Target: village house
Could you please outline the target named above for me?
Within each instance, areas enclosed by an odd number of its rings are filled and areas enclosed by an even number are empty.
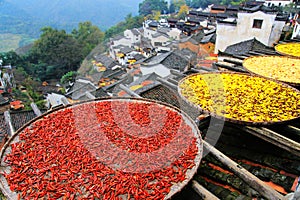
[[[288,5],[294,2],[292,1],[294,0],[267,0],[263,1],[265,6],[271,7],[276,6],[278,7],[281,6],[283,7]]]
[[[197,55],[197,57],[205,57],[214,52],[214,46],[215,48],[214,42],[215,44],[215,30],[212,30],[206,33],[205,34],[203,29],[196,34],[183,39],[179,42],[178,46],[180,50],[187,49],[188,49]]]
[[[259,41],[268,46],[272,46],[279,41],[282,31],[287,19],[287,17],[278,16],[277,12],[269,8],[267,8],[261,5],[250,8],[244,8],[239,11],[236,18],[229,18],[217,22],[217,28],[216,32],[217,34],[215,48],[215,54],[219,51],[224,51],[229,45],[254,38],[258,39]]]
[[[124,31],[124,35],[125,37],[130,39],[131,40],[131,44],[137,43],[141,41],[141,37],[142,35],[138,29],[134,28],[135,29],[128,30],[128,29]]]

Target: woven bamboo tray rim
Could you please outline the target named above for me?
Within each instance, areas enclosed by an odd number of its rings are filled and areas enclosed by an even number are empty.
[[[201,137],[201,133],[194,121],[184,112],[176,107],[166,103],[154,100],[144,98],[126,97],[102,97],[104,98],[99,98],[91,100],[84,101],[58,107],[48,111],[37,117],[31,120],[25,124],[14,133],[5,144],[2,148],[0,152],[0,172],[6,171],[9,166],[5,166],[4,157],[8,153],[7,151],[10,146],[10,144],[14,143],[19,142],[19,135],[24,129],[28,127],[33,123],[39,120],[43,120],[44,117],[52,113],[68,108],[79,106],[85,104],[109,101],[119,101],[123,102],[127,101],[135,102],[154,103],[167,108],[174,111],[181,115],[186,124],[191,128],[195,138],[196,138],[196,145],[198,149],[198,152],[194,160],[195,166],[185,172],[186,178],[184,181],[176,183],[171,186],[170,192],[166,195],[164,199],[169,199],[176,194],[181,191],[186,186],[196,173],[201,161],[203,152],[203,142]],[[7,182],[4,176],[0,173],[0,188],[4,195],[9,199],[15,200],[17,196],[17,193],[11,191]]]
[[[300,43],[298,42],[290,42],[292,43],[278,44],[274,47],[274,48],[277,53],[281,55],[290,57],[295,58],[300,58],[300,54],[299,56],[291,55],[291,54],[280,51],[277,49],[279,46],[292,45],[294,44],[299,45],[299,49],[300,47]]]
[[[300,115],[297,117],[288,120],[280,121],[267,121],[261,122],[247,121],[239,120],[222,116],[210,111],[203,109],[202,109],[200,105],[197,105],[191,102],[181,94],[181,90],[180,86],[184,80],[193,76],[199,76],[207,74],[226,74],[239,75],[243,75],[251,77],[256,77],[266,79],[270,81],[275,82],[280,85],[293,89],[295,92],[300,93],[300,91],[297,89],[285,83],[272,79],[253,74],[244,73],[240,72],[222,72],[218,71],[216,72],[209,72],[197,73],[189,75],[185,77],[178,82],[178,87],[177,87],[179,95],[184,101],[196,109],[215,118],[233,123],[237,124],[255,126],[264,126],[276,124],[284,124],[293,121],[297,119],[300,119]]]
[[[266,76],[263,75],[252,71],[253,70],[248,69],[244,63],[248,60],[250,60],[254,58],[263,57],[269,57],[267,58],[274,57],[278,57],[290,59],[295,59],[300,61],[300,57],[292,57],[280,55],[262,55],[260,56],[251,56],[247,58],[246,57],[243,61],[243,66],[247,71],[248,72],[252,75],[256,75],[262,77],[276,81],[282,82],[290,85],[294,87],[296,87],[300,86],[300,76],[299,78],[299,82],[293,82],[285,81],[273,78]]]

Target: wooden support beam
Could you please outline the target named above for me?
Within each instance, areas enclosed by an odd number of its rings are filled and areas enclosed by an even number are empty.
[[[243,180],[251,187],[267,199],[272,200],[279,200],[283,199],[283,196],[272,188],[259,179],[244,168],[237,163],[232,160],[228,157],[205,141],[203,141],[203,147],[204,147],[206,151],[210,152],[216,159],[225,165],[239,177]]]
[[[270,50],[262,49],[256,49],[255,52],[256,52],[269,55],[277,55],[278,53],[274,51]]]
[[[230,70],[238,72],[245,72],[243,73],[247,72],[249,72],[241,68],[233,67],[223,64],[219,63],[215,63],[216,66]]]
[[[244,61],[240,61],[228,59],[227,60],[226,58],[222,61],[230,63],[237,65],[242,66],[243,62]]]
[[[188,76],[184,74],[177,70],[172,69],[171,68],[170,73],[177,76],[184,76],[182,77]]]
[[[189,70],[195,73],[203,73],[208,71],[209,70],[204,70],[192,68],[192,69]]]
[[[261,53],[253,51],[249,51],[249,54],[252,54],[256,56],[257,54],[257,56],[266,55],[263,53]]]
[[[42,113],[35,103],[33,101],[30,105],[34,112],[36,116],[38,116],[42,115]]]
[[[201,66],[199,67],[198,68],[198,69],[211,72],[218,71],[217,69],[210,68]]]
[[[4,114],[5,121],[9,128],[9,136],[12,136],[15,132],[15,130],[12,124],[11,117],[9,111],[5,111]]]
[[[118,86],[128,94],[131,96],[139,98],[141,98],[141,96],[136,93],[129,88],[122,84],[121,84]]]
[[[292,130],[298,132],[300,135],[300,129],[294,126],[288,125],[287,127]]]
[[[178,85],[178,81],[175,80],[171,78],[169,78],[168,81],[173,84],[176,85]]]
[[[246,126],[242,128],[238,127],[236,127],[253,135],[277,146],[295,155],[300,157],[300,145],[299,143],[294,141],[275,132],[269,129],[265,128],[261,128]]]
[[[219,198],[217,197],[205,188],[198,183],[197,181],[193,180],[192,181],[192,187],[197,194],[202,198],[200,199],[207,200],[219,200]]]

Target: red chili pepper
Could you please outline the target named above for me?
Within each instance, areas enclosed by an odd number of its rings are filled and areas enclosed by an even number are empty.
[[[195,166],[194,160],[199,152],[197,145],[199,139],[195,135],[190,126],[186,123],[181,114],[173,109],[155,103],[143,101],[108,101],[90,102],[59,110],[45,116],[41,119],[34,122],[19,134],[20,141],[10,145],[12,151],[5,156],[5,162],[11,167],[10,174],[3,174],[8,182],[11,190],[17,192],[19,198],[74,199],[89,199],[93,198],[104,199],[121,199],[119,195],[126,195],[128,199],[162,199],[168,194],[174,183],[185,181],[187,170]]]

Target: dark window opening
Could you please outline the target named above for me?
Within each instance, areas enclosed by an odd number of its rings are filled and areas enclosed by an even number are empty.
[[[256,28],[261,29],[263,21],[263,20],[254,19],[252,28]]]

